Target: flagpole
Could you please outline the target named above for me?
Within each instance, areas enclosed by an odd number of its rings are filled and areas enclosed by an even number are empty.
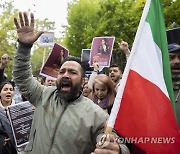
[[[151,1],[152,0],[147,0],[141,18],[136,34],[135,38],[130,55],[127,61],[127,62],[122,78],[121,83],[118,89],[117,93],[110,116],[108,121],[107,126],[105,130],[105,133],[111,133],[114,126],[115,121],[117,116],[119,107],[120,107],[123,93],[127,79],[134,55],[136,54],[137,48],[139,42],[138,41],[142,33],[141,29],[144,27],[145,21],[150,7]]]
[[[42,67],[44,66],[46,54],[46,46],[44,49],[43,56]]]

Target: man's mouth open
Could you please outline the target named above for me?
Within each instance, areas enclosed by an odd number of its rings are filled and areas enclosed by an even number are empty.
[[[71,89],[71,84],[69,83],[62,83],[61,86],[61,91],[65,92],[69,92]]]

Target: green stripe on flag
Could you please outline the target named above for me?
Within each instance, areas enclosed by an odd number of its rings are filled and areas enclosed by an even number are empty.
[[[175,112],[175,110],[174,95],[172,83],[171,73],[169,60],[169,56],[168,52],[166,31],[165,26],[163,13],[162,9],[161,0],[152,0],[151,3],[149,11],[147,16],[146,21],[150,24],[154,41],[161,50],[162,54],[163,69],[163,73],[167,89],[172,105],[172,106]]]

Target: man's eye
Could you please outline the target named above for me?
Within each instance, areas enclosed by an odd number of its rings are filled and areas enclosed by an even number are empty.
[[[69,73],[73,74],[77,74],[77,72],[72,70],[73,71],[69,71]]]
[[[170,57],[170,60],[172,60],[176,57],[173,55],[168,56]]]
[[[63,71],[59,71],[59,74],[63,74],[65,72]]]
[[[75,72],[70,72],[73,74],[78,74]]]

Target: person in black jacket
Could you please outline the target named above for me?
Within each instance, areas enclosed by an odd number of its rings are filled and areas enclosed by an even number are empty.
[[[0,154],[17,154],[15,142],[14,140],[12,131],[10,123],[7,117],[6,116],[5,112],[0,108]]]

